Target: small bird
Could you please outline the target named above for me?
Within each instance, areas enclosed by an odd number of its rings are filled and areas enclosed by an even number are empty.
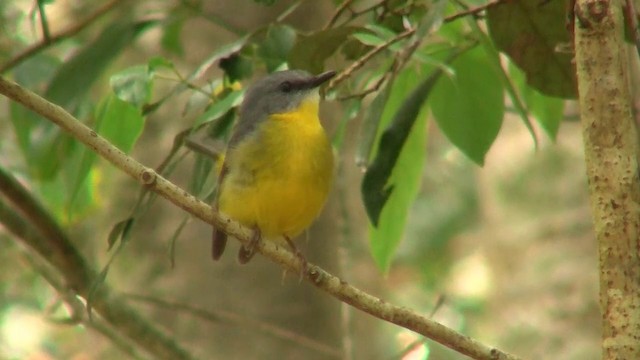
[[[319,96],[318,87],[333,77],[336,71],[329,71],[315,76],[303,70],[287,70],[273,73],[259,80],[248,88],[240,109],[239,119],[230,138],[218,179],[218,186],[214,204],[220,212],[246,226],[255,229],[250,245],[241,247],[238,256],[239,263],[247,263],[254,254],[255,245],[263,238],[273,241],[285,241],[297,255],[302,257],[291,240],[311,225],[324,206],[332,183],[334,163],[332,148],[319,119]],[[213,235],[212,256],[216,261],[223,254],[227,240],[226,234],[214,228]]]

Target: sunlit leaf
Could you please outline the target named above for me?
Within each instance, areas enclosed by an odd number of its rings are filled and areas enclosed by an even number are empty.
[[[433,114],[440,128],[451,142],[473,161],[480,165],[484,164],[484,158],[500,129],[504,113],[504,102],[503,85],[495,69],[486,57],[482,48],[476,48],[462,55],[452,63],[452,67],[455,72],[455,77],[443,77],[434,89],[430,102]]]
[[[196,119],[194,123],[194,127],[197,127],[205,123],[213,121],[221,117],[233,108],[239,105],[242,101],[244,93],[244,90],[230,91],[224,98],[218,100],[214,103],[201,115]]]

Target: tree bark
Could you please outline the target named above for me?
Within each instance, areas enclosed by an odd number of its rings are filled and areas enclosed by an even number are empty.
[[[602,314],[603,337],[602,341],[603,359],[640,359],[640,255],[639,251],[640,207],[640,181],[638,175],[638,136],[632,114],[632,99],[630,94],[628,54],[629,48],[624,41],[622,0],[577,0],[575,8],[575,47],[578,84],[587,173],[594,226],[599,246],[600,284],[600,302]]]

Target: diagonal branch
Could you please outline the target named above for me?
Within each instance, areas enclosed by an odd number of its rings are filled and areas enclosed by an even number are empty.
[[[46,36],[40,41],[26,48],[5,63],[0,66],[0,75],[10,70],[29,58],[42,51],[50,46],[75,35],[90,25],[99,18],[114,8],[125,0],[111,0],[99,8],[82,21],[67,28],[58,33],[52,35]],[[40,15],[43,16],[44,12]]]
[[[115,147],[95,132],[76,119],[63,109],[15,83],[0,77],[0,93],[32,110],[58,125],[77,139],[121,170],[133,177],[142,184],[191,214],[227,233],[245,244],[249,243],[252,234],[251,230],[216,212],[208,205],[162,177],[152,169],[144,166]],[[300,259],[289,251],[270,242],[260,242],[256,248],[259,252],[294,273],[302,273],[304,277],[314,285],[338,299],[378,318],[395,324],[418,333],[452,349],[475,359],[508,360],[519,359],[515,356],[484,344],[406,308],[388,303],[353,286],[317,266],[310,263],[304,268]]]

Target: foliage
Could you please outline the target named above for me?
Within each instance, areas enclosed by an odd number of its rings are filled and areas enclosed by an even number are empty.
[[[394,0],[370,2],[369,7],[352,0],[334,1],[336,10],[323,26],[304,30],[288,19],[302,6],[300,1],[253,0],[260,10],[279,9],[271,21],[239,29],[217,16],[208,16],[204,1],[178,1],[156,21],[119,8],[107,21],[97,22],[91,32],[78,35],[83,41],[64,40],[61,46],[45,49],[1,71],[77,116],[127,154],[135,149],[151,118],[165,108],[179,108],[188,128],[175,133],[174,148],[160,151],[166,155],[158,171],[168,177],[179,165],[190,137],[204,134],[207,141],[225,142],[247,87],[256,76],[290,67],[317,73],[334,68],[339,73],[324,90],[326,102],[339,103],[347,115],[339,119],[337,141],[340,158],[344,158],[344,131],[357,115],[361,118],[355,163],[366,171],[361,184],[361,199],[369,217],[370,252],[381,272],[389,272],[403,238],[414,201],[419,195],[425,172],[430,172],[426,148],[435,126],[470,161],[483,167],[485,158],[499,134],[505,117],[513,108],[532,131],[532,144],[538,141],[528,118],[534,119],[551,140],[555,140],[563,118],[564,102],[577,96],[573,54],[561,50],[571,45],[565,22],[568,1],[498,1],[496,5],[478,4],[475,12],[462,2]],[[65,135],[56,126],[12,103],[9,119],[21,159],[3,162],[0,166],[22,169],[24,175],[59,221],[74,225],[100,207],[101,179],[106,170],[93,153]],[[186,56],[185,38],[188,25],[203,17],[218,28],[230,31],[234,37],[216,48],[188,72],[180,64]],[[108,237],[109,248],[125,241],[139,219],[153,203],[154,197],[142,188],[132,212],[113,224]],[[200,156],[194,164],[190,192],[203,199],[210,198],[215,184],[214,160]],[[142,38],[163,50],[161,56],[130,62],[124,60],[142,43]],[[6,36],[9,48],[20,49],[27,46],[18,38]],[[0,52],[0,66],[15,57],[19,51]],[[50,2],[38,1],[43,21]],[[185,227],[186,217],[173,234],[174,241]],[[152,30],[162,34],[152,40],[143,37]],[[0,13],[6,18],[9,5],[0,5]],[[479,13],[486,13],[486,19],[475,18]],[[11,31],[4,25],[2,36]]]

